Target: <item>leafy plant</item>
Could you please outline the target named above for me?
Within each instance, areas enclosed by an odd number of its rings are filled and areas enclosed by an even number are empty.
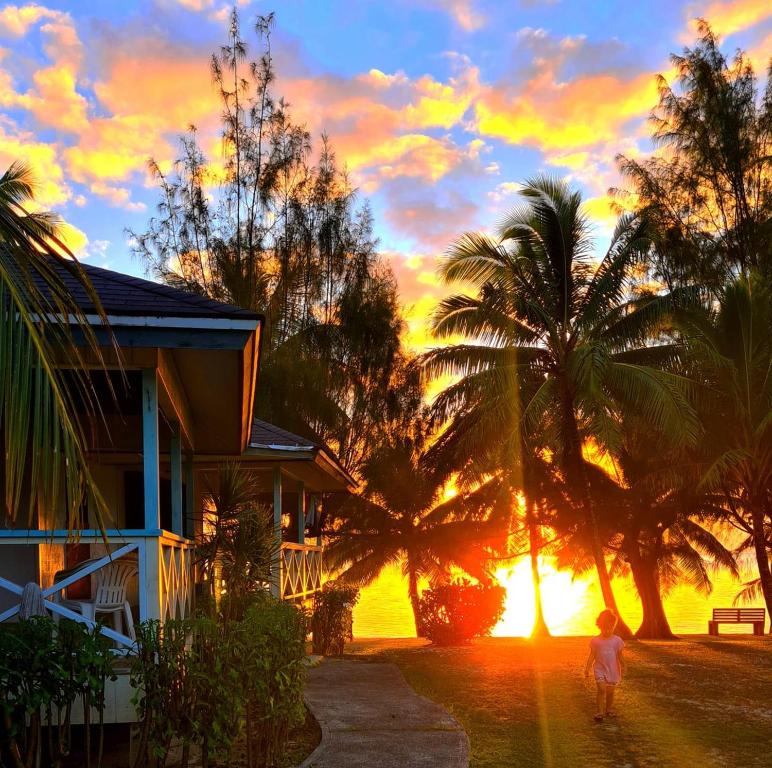
[[[353,609],[359,598],[359,592],[357,588],[329,582],[323,589],[314,596],[311,626],[313,641],[313,653],[323,655],[341,655],[346,642],[353,639]]]
[[[0,758],[4,750],[13,768],[30,768],[45,760],[45,764],[56,768],[69,752],[69,735],[72,705],[80,697],[83,704],[86,745],[83,765],[91,766],[91,730],[90,717],[92,706],[99,712],[99,744],[97,764],[101,765],[103,740],[103,718],[105,687],[108,679],[113,679],[113,658],[109,643],[96,629],[92,630],[80,623],[64,620],[58,625],[48,618],[36,617],[0,630]],[[43,727],[44,717],[48,728],[48,741],[43,743]],[[56,739],[54,732],[54,714],[56,718]]]
[[[305,642],[307,630],[305,615],[292,605],[265,594],[249,608],[241,625],[241,639],[239,657],[239,668],[244,689],[247,760],[248,768],[270,768],[276,765],[285,747],[290,730],[303,722],[305,715],[303,692],[305,677]]]
[[[135,701],[141,719],[141,733],[135,768],[154,760],[160,768],[167,765],[171,746],[176,741],[182,745],[180,768],[188,768],[192,746],[200,748],[202,768],[207,768],[214,758],[229,760],[233,745],[240,733],[245,732],[248,768],[268,768],[275,765],[285,746],[289,730],[304,720],[303,694],[306,625],[304,615],[296,608],[265,593],[254,596],[242,620],[216,621],[210,618],[165,622],[151,621],[139,625],[137,634],[138,652],[131,673],[132,684],[137,690]]]
[[[190,720],[195,699],[186,643],[188,632],[188,621],[168,621],[163,624],[156,620],[139,623],[136,628],[137,653],[133,661],[130,675],[131,685],[136,691],[133,702],[137,708],[141,725],[139,740],[134,767],[138,768],[152,759],[158,760],[160,765],[164,766],[173,737],[182,741],[184,751],[189,751],[189,743],[193,740],[194,727]]]
[[[270,509],[258,501],[259,490],[255,473],[234,462],[220,466],[215,486],[209,490],[207,502],[211,511],[207,526],[197,542],[197,559],[206,573],[215,608],[227,620],[242,618],[246,607],[256,592],[264,592],[267,585],[276,578],[270,570],[278,555],[277,546],[273,529],[273,517]],[[218,587],[224,583],[224,590]]]
[[[473,638],[488,635],[501,618],[504,610],[505,589],[497,585],[474,584],[464,580],[443,585],[424,591],[420,600],[420,611],[424,635],[437,645],[453,645],[469,643]]]

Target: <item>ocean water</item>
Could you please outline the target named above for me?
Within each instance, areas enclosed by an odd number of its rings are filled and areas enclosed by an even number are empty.
[[[413,617],[407,594],[407,586],[398,566],[389,566],[372,585],[363,589],[354,612],[354,633],[356,637],[414,637],[415,633]],[[544,611],[548,625],[553,635],[587,635],[595,633],[595,618],[603,607],[600,593],[592,577],[573,578],[568,572],[558,572],[546,565],[542,578]],[[678,586],[665,599],[665,607],[671,627],[676,634],[705,634],[712,609],[716,607],[731,607],[743,580],[753,578],[751,573],[743,574],[739,582],[725,570],[713,574],[713,591],[707,596],[688,586]],[[508,591],[504,616],[492,634],[498,636],[528,636],[533,618],[533,594],[527,562],[522,561],[507,573],[500,572]],[[614,587],[621,614],[630,627],[636,629],[641,619],[640,605],[631,579],[614,580]],[[723,625],[721,633],[749,633],[750,625],[735,627]]]

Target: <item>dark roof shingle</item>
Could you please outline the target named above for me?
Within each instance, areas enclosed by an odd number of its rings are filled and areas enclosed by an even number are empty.
[[[260,314],[162,284],[90,265],[81,264],[101,301],[104,310],[107,315],[174,317],[240,319],[262,319]],[[91,313],[96,309],[82,286],[65,268],[58,269],[65,283],[84,313]]]
[[[303,450],[324,449],[324,446],[302,437],[262,420],[254,418],[250,439],[250,447],[271,447],[283,449],[294,449]]]

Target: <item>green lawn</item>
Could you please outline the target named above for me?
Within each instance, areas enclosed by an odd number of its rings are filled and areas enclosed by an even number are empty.
[[[464,648],[443,649],[424,647],[416,640],[358,641],[350,647],[352,653],[395,661],[418,692],[444,705],[466,728],[472,747],[471,768],[540,767],[556,768],[664,766],[734,768],[772,765],[772,638],[694,637],[680,641],[632,643],[627,647],[628,674],[618,694],[619,719],[598,725],[593,722],[594,692],[581,675],[587,651],[588,638],[556,638],[535,645],[524,639],[488,638]]]

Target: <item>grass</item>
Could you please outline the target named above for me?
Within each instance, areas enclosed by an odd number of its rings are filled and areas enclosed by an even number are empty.
[[[513,765],[521,768],[686,766],[769,766],[772,746],[772,638],[694,637],[687,640],[634,642],[627,645],[628,673],[618,692],[618,720],[593,724],[594,690],[581,676],[588,649],[588,638],[555,638],[537,643],[515,638],[485,638],[468,647],[445,649],[428,647],[415,640],[359,641],[350,648],[353,654],[394,661],[419,693],[445,706],[465,726],[472,748],[471,768],[499,768]]]

